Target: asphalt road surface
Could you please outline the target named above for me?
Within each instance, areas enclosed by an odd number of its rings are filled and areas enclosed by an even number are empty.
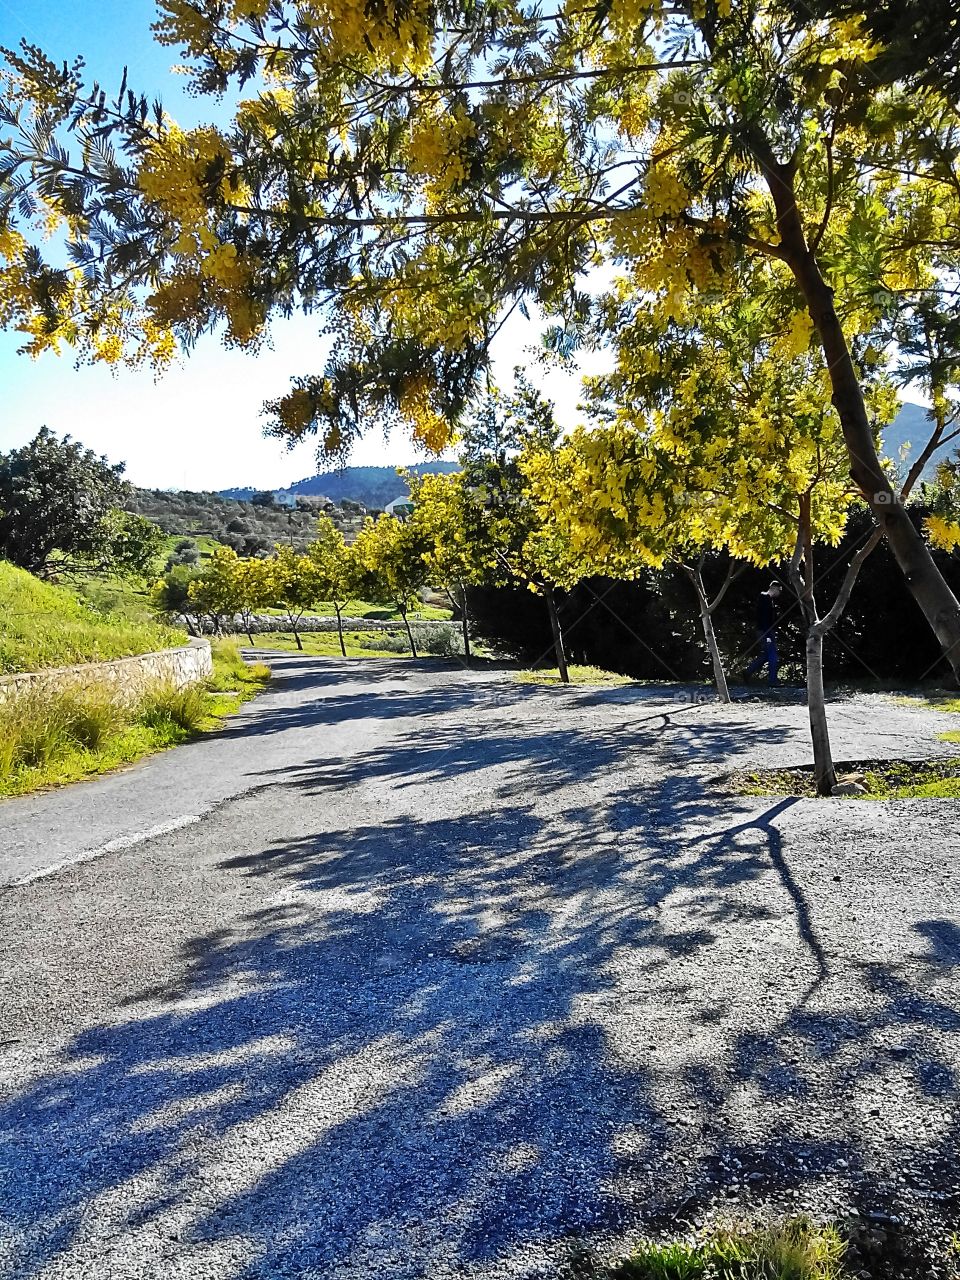
[[[98,781],[0,805],[0,1227],[0,1275],[48,1280],[241,1280],[556,1276],[582,1249],[613,1257],[647,1230],[678,1229],[722,1211],[809,1210],[938,1232],[956,1219],[960,927],[958,803],[744,798],[728,794],[721,775],[744,764],[802,763],[808,752],[804,707],[788,697],[719,707],[680,687],[551,690],[429,664],[331,661],[276,654],[274,686],[213,736]],[[957,720],[874,695],[830,707],[838,760],[947,752],[934,735]]]

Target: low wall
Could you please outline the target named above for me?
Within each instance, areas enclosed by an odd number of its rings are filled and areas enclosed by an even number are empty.
[[[213,669],[210,641],[203,639],[193,639],[186,646],[103,662],[43,670],[0,677],[0,702],[24,692],[39,690],[49,691],[98,686],[110,689],[119,703],[134,703],[145,690],[158,684],[173,684],[179,688],[202,681],[212,675]]]
[[[401,619],[391,620],[344,617],[342,621],[344,632],[403,631],[404,625]],[[290,632],[291,628],[285,618],[272,615],[255,615],[251,620],[250,630],[252,634],[267,632]],[[335,632],[337,628],[336,616],[305,615],[300,621],[297,628],[303,634],[314,632]],[[224,619],[222,630],[239,635],[246,634],[247,628],[240,618]],[[434,620],[421,620],[411,614],[409,619],[412,626],[423,627],[450,627],[450,621]],[[203,632],[210,632],[211,625],[208,619],[200,619],[198,629]]]

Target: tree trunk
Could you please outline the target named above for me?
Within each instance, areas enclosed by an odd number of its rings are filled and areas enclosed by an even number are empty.
[[[545,590],[545,595],[550,621],[556,658],[561,681],[565,683],[571,683],[565,655],[562,632],[553,589],[548,586]]]
[[[822,796],[830,796],[837,781],[833,760],[826,714],[823,675],[823,632],[817,624],[809,628],[806,640],[806,673],[808,709],[813,749],[817,793]]]
[[[335,610],[337,619],[338,635],[342,655],[345,659],[347,656],[343,632],[342,619],[342,607],[335,602]]]
[[[298,623],[299,619],[295,622],[291,616],[290,620],[291,626],[295,639],[298,651],[303,651],[303,646],[300,634],[298,628]]]
[[[811,510],[811,495],[810,491],[800,496],[797,544],[791,564],[791,577],[797,592],[806,628],[806,676],[807,698],[817,792],[821,795],[830,795],[836,782],[826,714],[823,675],[823,639],[826,628],[818,617],[815,597]]]
[[[705,600],[701,597],[701,619],[707,646],[709,651],[713,666],[715,682],[719,699],[726,704],[731,701],[721,655],[716,637],[711,614]]]
[[[699,569],[687,569],[696,590],[700,609],[701,621],[706,643],[713,667],[715,683],[719,699],[725,703],[730,703],[731,699],[721,656],[712,620],[712,612],[706,596],[703,580]]]
[[[471,654],[466,589],[464,584],[460,582],[460,597],[461,622],[464,650],[465,665],[469,666],[471,661]]]
[[[411,650],[411,654],[414,659],[418,659],[418,655],[413,635],[409,622],[406,608],[400,605],[400,610],[405,626],[407,632],[409,645]]]
[[[960,678],[960,604],[934,563],[929,548],[901,504],[879,462],[860,383],[834,303],[834,294],[821,273],[815,254],[807,244],[795,196],[794,165],[783,165],[775,161],[769,146],[754,146],[755,153],[763,168],[775,204],[782,254],[804,297],[811,318],[819,336],[831,380],[833,405],[838,413],[850,461],[850,473],[887,540],[910,589],[942,647],[956,677]]]

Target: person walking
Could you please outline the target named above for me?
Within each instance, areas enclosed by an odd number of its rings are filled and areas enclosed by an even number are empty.
[[[775,581],[770,583],[766,591],[761,593],[758,600],[757,625],[760,647],[759,653],[746,669],[745,676],[746,680],[759,673],[764,666],[768,666],[768,684],[775,687],[778,683],[778,654],[776,642],[776,603],[781,594],[781,585]]]

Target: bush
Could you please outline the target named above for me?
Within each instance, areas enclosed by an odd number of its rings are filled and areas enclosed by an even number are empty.
[[[9,718],[7,723],[15,738],[13,765],[29,768],[49,766],[70,748],[69,713],[66,701],[62,696],[36,692],[29,692],[14,698],[4,707]]]
[[[462,634],[459,626],[428,626],[415,624],[411,626],[418,651],[432,656],[449,657],[464,657],[464,651]]]
[[[199,564],[201,556],[199,545],[194,539],[186,538],[181,538],[176,543],[166,563],[166,572],[178,565],[185,565],[190,566]]]
[[[18,769],[49,768],[59,760],[78,750],[94,752],[123,727],[125,719],[123,711],[106,688],[92,687],[88,689],[52,690],[32,690],[10,697],[0,705],[0,779]]]
[[[261,684],[270,677],[270,668],[263,663],[248,663],[242,656],[240,641],[235,637],[229,636],[214,639],[211,645],[214,668],[214,675],[209,684],[210,689],[220,692],[230,692],[246,684]]]
[[[405,632],[389,631],[391,632],[377,631],[372,633],[365,633],[360,636],[357,642],[360,648],[395,653],[409,653],[409,643]]]

